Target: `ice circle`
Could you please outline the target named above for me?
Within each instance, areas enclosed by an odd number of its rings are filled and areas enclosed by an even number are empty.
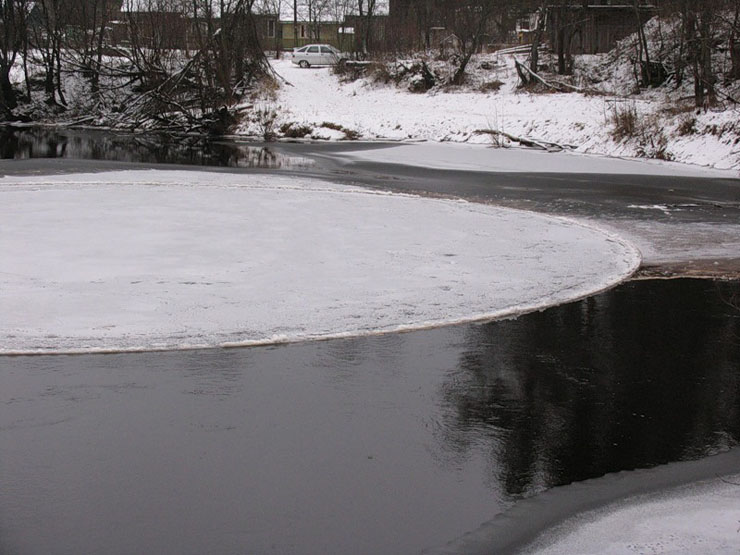
[[[144,171],[0,178],[0,354],[131,351],[262,344],[388,332],[514,315],[581,298],[609,287],[627,278],[640,264],[639,251],[621,238],[573,220],[467,202],[386,193],[293,177],[201,171]]]

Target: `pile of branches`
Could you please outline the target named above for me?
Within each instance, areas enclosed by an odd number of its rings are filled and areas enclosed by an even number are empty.
[[[212,6],[205,4],[193,16],[200,24],[193,27],[194,50],[175,50],[163,48],[152,48],[150,39],[143,43],[136,38],[137,25],[131,24],[132,46],[124,52],[132,71],[138,81],[131,99],[117,117],[118,122],[129,126],[224,134],[237,122],[235,105],[262,79],[271,75],[271,70],[258,40],[253,17],[251,0],[233,0],[219,18],[214,18]]]
[[[31,4],[29,0],[0,0],[0,110],[9,119],[17,118],[24,102],[29,106],[39,106],[35,99],[44,96],[45,112],[74,116],[76,110],[97,123],[117,127],[224,133],[235,123],[238,107],[247,93],[263,80],[273,78],[256,30],[254,0],[193,0],[190,4],[174,0],[125,0],[123,12],[110,0],[44,0]],[[20,91],[10,84],[9,75],[14,66],[23,68],[26,91]],[[77,83],[87,84],[83,91]],[[98,116],[88,116],[93,110]]]

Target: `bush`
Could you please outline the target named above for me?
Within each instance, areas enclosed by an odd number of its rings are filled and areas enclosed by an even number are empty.
[[[320,126],[321,127],[338,131],[343,132],[346,140],[356,140],[360,137],[360,133],[354,130],[350,129],[338,124],[332,122],[328,122],[324,121]]]
[[[697,121],[695,117],[689,116],[681,119],[677,128],[677,131],[680,136],[685,136],[695,134],[697,131],[696,125]]]
[[[652,158],[664,160],[673,160],[673,155],[667,150],[668,142],[657,116],[653,114],[645,116],[639,115],[634,103],[623,105],[615,105],[610,119],[613,126],[611,133],[613,139],[618,142],[625,141],[633,141],[636,145],[636,153],[638,157]]]
[[[373,63],[367,62],[346,61],[344,62],[335,64],[332,69],[333,73],[343,82],[350,82],[355,81],[368,74],[374,65]]]
[[[615,104],[613,110],[611,117],[611,122],[613,126],[611,133],[613,139],[618,142],[626,139],[636,137],[638,129],[638,117],[635,105],[633,103],[624,105]]]
[[[480,87],[480,91],[484,93],[493,92],[498,92],[503,84],[503,82],[499,80],[492,81],[483,83]]]
[[[305,125],[296,124],[295,122],[290,122],[288,123],[284,123],[279,129],[280,133],[285,137],[290,138],[303,138],[312,133],[313,129],[311,126]]]
[[[269,142],[275,140],[276,136],[275,129],[275,125],[278,114],[277,109],[271,106],[263,106],[255,109],[255,116],[258,129],[264,141]]]

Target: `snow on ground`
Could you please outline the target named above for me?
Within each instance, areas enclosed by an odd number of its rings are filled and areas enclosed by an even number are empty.
[[[723,482],[696,483],[676,490],[632,498],[608,507],[574,517],[546,534],[523,552],[543,555],[556,555],[646,553],[693,554],[697,553],[736,554],[740,545],[740,475]]]
[[[0,261],[0,352],[99,351],[174,348],[285,341],[390,331],[513,314],[571,300],[606,288],[628,277],[640,263],[638,251],[618,237],[574,221],[482,205],[382,193],[307,180],[270,176],[168,171],[133,171],[40,177],[7,177],[0,180]]]
[[[667,151],[676,161],[725,169],[740,170],[740,152],[727,133],[720,131],[727,124],[737,119],[737,113],[731,110],[694,115],[696,129],[715,129],[714,132],[682,134],[677,130],[682,121],[680,117],[660,115],[668,108],[676,108],[672,101],[655,95],[632,99],[574,93],[535,94],[516,90],[517,79],[512,60],[503,57],[490,73],[489,80],[503,81],[500,91],[485,93],[462,89],[436,90],[423,94],[415,94],[391,85],[377,85],[366,79],[341,84],[329,68],[299,68],[286,60],[273,61],[273,67],[288,83],[281,87],[275,100],[268,102],[279,112],[279,123],[295,123],[314,127],[313,139],[337,139],[337,131],[321,125],[327,123],[357,132],[363,139],[417,140],[491,143],[495,139],[489,135],[476,134],[477,130],[496,129],[513,135],[575,146],[578,153],[594,153],[615,156],[636,156],[641,147],[633,141],[615,141],[612,136],[611,116],[624,106],[634,109],[640,121],[655,121],[656,131],[646,131],[642,140],[652,144],[655,135],[664,131],[668,140]],[[257,133],[256,129],[245,127],[240,132]],[[657,149],[655,145],[645,144],[643,150]]]

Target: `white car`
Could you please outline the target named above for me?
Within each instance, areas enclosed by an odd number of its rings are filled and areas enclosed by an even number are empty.
[[[312,44],[298,48],[294,48],[292,55],[292,63],[296,64],[303,68],[307,68],[314,65],[332,65],[346,61],[350,55],[341,52],[332,46],[327,44]]]

